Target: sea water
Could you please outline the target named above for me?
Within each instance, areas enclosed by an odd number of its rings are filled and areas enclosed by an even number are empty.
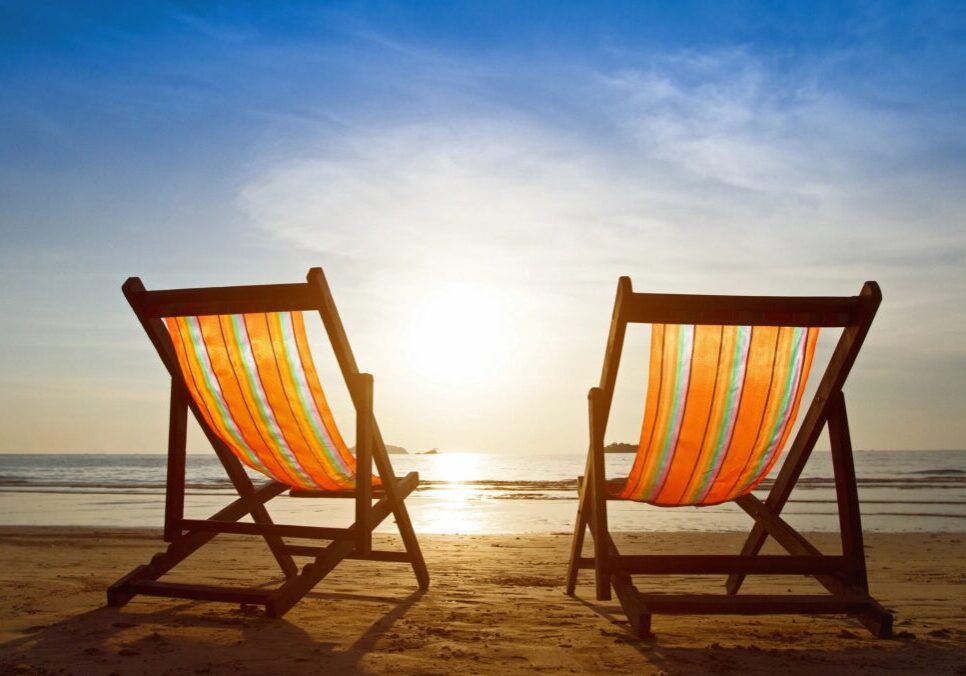
[[[576,476],[583,473],[585,456],[573,454],[533,454],[440,452],[434,455],[392,455],[396,475],[418,470],[421,478],[420,488],[406,501],[417,531],[432,533],[510,533],[565,532],[572,529],[576,508]],[[0,454],[0,525],[111,527],[160,527],[163,518],[166,459],[163,455],[133,454]],[[960,532],[966,530],[966,450],[948,451],[857,451],[855,457],[864,528],[874,532]],[[706,507],[658,508],[636,503],[613,501],[608,503],[610,528],[616,531],[746,531],[750,518],[733,504]],[[796,527],[805,531],[835,531],[838,527],[831,459],[828,452],[814,452],[783,514]],[[233,490],[214,454],[189,454],[187,465],[186,517],[208,517],[232,499]],[[275,521],[315,525],[347,525],[352,521],[353,500],[296,498],[280,497],[268,504]],[[627,475],[633,454],[607,455],[607,476],[617,478]],[[763,499],[771,482],[767,481],[755,492]],[[393,531],[390,518],[378,530]],[[254,481],[265,479],[251,471]]]

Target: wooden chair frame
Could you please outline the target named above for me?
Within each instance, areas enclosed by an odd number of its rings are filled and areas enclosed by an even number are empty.
[[[609,600],[612,586],[636,636],[649,634],[652,614],[810,614],[843,613],[855,616],[877,637],[890,637],[893,616],[869,595],[863,539],[852,450],[843,387],[880,304],[882,295],[876,282],[867,282],[856,297],[755,297],[634,293],[628,276],[619,280],[600,383],[589,391],[590,448],[584,477],[578,478],[579,503],[566,583],[567,594],[574,594],[579,569],[595,569],[596,599]],[[734,500],[755,522],[740,555],[620,555],[608,531],[604,440],[627,324],[652,323],[829,327],[843,327],[842,334],[767,499],[763,502],[750,493]],[[843,554],[824,555],[780,515],[826,423],[829,431]],[[633,574],[660,575],[727,574],[726,595],[696,594],[640,594],[630,578]],[[737,595],[748,574],[813,576],[831,595]],[[790,555],[759,555],[769,534],[787,551]],[[592,532],[594,557],[582,557],[585,528]]]
[[[429,587],[429,574],[403,500],[418,486],[418,474],[413,472],[397,480],[373,411],[373,378],[368,374],[360,373],[322,269],[311,268],[304,283],[147,291],[139,278],[129,278],[121,288],[171,376],[171,386],[164,533],[168,548],[115,582],[107,591],[108,606],[122,606],[137,594],[166,597],[263,605],[269,617],[281,617],[345,558],[410,563],[421,589]],[[274,524],[264,504],[291,487],[273,480],[256,487],[234,454],[207,423],[187,390],[163,317],[224,314],[318,310],[356,410],[357,490],[349,492],[288,491],[294,496],[354,498],[356,522],[346,529]],[[236,588],[158,581],[162,576],[221,532],[263,536],[286,579],[277,589]],[[186,431],[188,410],[193,413],[240,497],[206,520],[184,518]],[[394,515],[406,551],[377,551],[372,549],[372,531],[390,515]],[[283,537],[329,541],[325,546],[287,544]],[[372,482],[372,462],[380,473],[381,485],[374,492]],[[312,561],[299,570],[293,556],[311,557]],[[254,523],[238,521],[248,514]]]

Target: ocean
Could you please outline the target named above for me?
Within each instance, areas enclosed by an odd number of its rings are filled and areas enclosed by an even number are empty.
[[[456,534],[479,533],[539,533],[571,531],[577,505],[575,477],[583,472],[585,458],[582,454],[532,455],[501,453],[442,452],[435,455],[392,455],[396,474],[419,471],[421,487],[406,501],[418,532]],[[143,454],[0,454],[0,525],[104,527],[160,527],[163,521],[165,456]],[[966,532],[966,450],[948,451],[857,451],[856,462],[864,528],[873,532]],[[735,505],[667,509],[626,502],[609,502],[609,519],[613,531],[746,531],[751,520]],[[838,528],[830,453],[815,452],[783,515],[802,531],[834,531]],[[229,501],[233,492],[214,454],[189,454],[186,516],[204,519]],[[275,521],[315,525],[349,525],[352,517],[352,501],[280,497],[268,504]],[[608,477],[626,476],[633,456],[628,453],[607,456]],[[391,519],[383,523],[379,531],[394,531]],[[757,493],[762,498],[771,482],[766,482]]]

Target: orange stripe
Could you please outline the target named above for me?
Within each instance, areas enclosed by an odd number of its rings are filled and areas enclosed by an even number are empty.
[[[190,345],[191,341],[186,319],[182,317],[166,318],[171,337],[186,384],[202,415],[210,428],[226,445],[233,452],[250,465],[244,457],[235,451],[234,445],[230,440],[230,434],[219,416],[211,411],[217,411],[217,406],[206,387],[196,383],[204,383],[203,368],[198,362],[193,350],[185,348],[186,344]]]
[[[335,480],[331,469],[324,464],[322,449],[318,448],[311,426],[299,401],[298,393],[285,357],[285,346],[282,337],[281,317],[279,313],[271,313],[267,317],[277,364],[277,369],[287,405],[287,411],[299,432],[299,440],[305,444],[307,451],[298,455],[303,470],[324,487],[329,490],[337,490],[341,488],[341,483]]]
[[[208,348],[212,366],[219,378],[226,401],[236,425],[252,449],[274,478],[289,485],[296,485],[300,481],[272,450],[271,437],[258,412],[257,404],[246,377],[244,365],[237,342],[226,337],[233,335],[230,316],[199,317],[202,330],[202,335]],[[242,453],[236,453],[241,459]]]
[[[296,458],[303,457],[310,449],[302,436],[291,410],[276,364],[276,353],[278,349],[269,332],[267,316],[263,314],[245,314],[244,320],[249,336],[261,385],[283,441]],[[279,463],[288,464],[277,444],[273,442],[272,449]]]
[[[660,391],[657,398],[655,424],[652,431],[643,432],[642,436],[647,435],[649,439],[649,446],[643,453],[639,450],[635,465],[640,464],[638,483],[632,487],[629,483],[628,488],[636,495],[646,488],[647,481],[658,468],[660,460],[660,450],[667,434],[668,420],[674,401],[674,385],[677,368],[681,325],[665,325],[663,335],[663,345],[658,344],[658,349],[662,349],[661,375]]]
[[[704,504],[714,504],[727,499],[728,490],[732,487],[744,469],[750,456],[762,422],[762,414],[769,396],[778,332],[777,327],[755,326],[753,331],[744,386],[742,393],[739,412],[731,442],[726,452],[726,456],[714,484],[702,502]]]

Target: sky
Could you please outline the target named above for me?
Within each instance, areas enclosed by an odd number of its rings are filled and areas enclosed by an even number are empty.
[[[361,369],[375,374],[375,411],[386,441],[410,448],[520,453],[583,452],[587,445],[586,391],[598,382],[617,277],[629,274],[637,291],[851,296],[867,278],[879,281],[885,301],[845,391],[857,449],[966,448],[966,42],[966,10],[960,2],[296,3],[4,3],[0,15],[0,452],[163,452],[167,425],[167,383],[164,370],[119,291],[124,278],[137,275],[151,288],[301,281],[310,265],[324,267]],[[633,327],[625,352],[607,441],[635,441],[640,434],[648,344],[647,328]],[[337,418],[350,439],[355,419],[319,328],[313,325],[313,348]],[[836,335],[825,333],[818,356],[826,358]],[[195,429],[190,450],[205,450]]]

